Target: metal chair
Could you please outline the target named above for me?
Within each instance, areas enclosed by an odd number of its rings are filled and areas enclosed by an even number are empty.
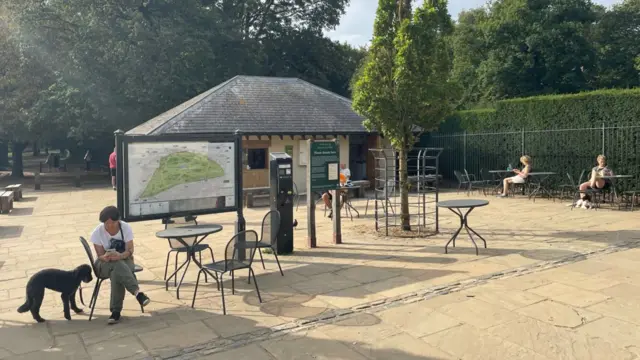
[[[198,273],[192,304],[192,308],[194,307],[201,274],[206,273],[215,278],[219,273],[219,283],[222,299],[222,304],[223,314],[226,314],[226,307],[224,297],[224,289],[223,276],[227,273],[231,273],[232,285],[232,295],[235,291],[234,282],[235,284],[234,273],[236,270],[249,269],[249,274],[253,277],[256,290],[260,303],[262,302],[254,271],[251,267],[256,249],[257,251],[258,236],[256,232],[252,230],[248,230],[235,234],[227,244],[225,250],[225,257],[224,261],[215,262],[208,264],[204,264]],[[239,260],[239,251],[245,252],[244,260]],[[246,252],[248,249],[250,254],[247,256]],[[245,241],[238,241],[243,238]]]
[[[576,207],[575,203],[576,204],[582,193],[589,196],[594,204],[596,211],[600,206],[600,202],[598,201],[599,197],[603,195],[603,189],[595,189],[589,188],[583,191],[578,188],[582,183],[583,178],[585,174],[589,174],[592,172],[585,170],[583,170],[578,181],[574,195],[572,206],[569,208],[572,210]]]
[[[167,280],[169,259],[171,254],[175,252],[174,272],[178,270],[177,263],[178,265],[178,257],[180,253],[187,253],[188,249],[182,243],[175,239],[168,239],[170,249],[167,254],[165,267],[164,280]],[[193,216],[184,217],[184,222],[179,221],[179,219],[173,219],[164,222],[165,228],[176,227],[190,225],[197,225],[197,217]],[[195,248],[195,252],[198,252],[200,262],[202,262],[202,257],[201,255],[202,251],[209,250],[212,258],[212,261],[215,262],[214,254],[211,248],[208,244],[198,244]],[[183,238],[184,241],[191,245],[197,240],[196,236],[191,238]],[[174,286],[177,286],[177,272],[174,277]],[[208,280],[205,274],[205,282],[209,281]]]
[[[96,284],[93,291],[89,306],[91,310],[90,311],[89,321],[91,321],[94,311],[99,293],[100,287],[103,281],[110,279],[107,277],[100,277],[97,270],[95,266],[95,262],[92,251],[87,241],[82,237],[80,237],[80,240],[88,257],[96,279]],[[136,272],[139,272],[143,270],[143,268],[135,265],[134,271],[134,278]],[[85,306],[82,294],[82,287],[79,288],[81,303]],[[142,313],[144,313],[144,309],[143,305],[140,305]]]
[[[371,200],[380,201],[387,206],[382,208],[384,208],[386,213],[386,208],[390,208],[393,215],[395,215],[395,211],[393,205],[389,199],[389,195],[393,194],[395,190],[395,180],[386,180],[387,194],[387,199],[380,198],[376,199],[376,190],[384,194],[384,186],[380,189],[375,189],[374,187],[373,195],[368,195],[365,210],[365,216],[367,215],[369,202]]]
[[[295,209],[298,210],[300,199],[300,195],[296,184],[294,181],[293,186],[294,198],[294,202],[296,206]]]
[[[260,240],[256,244],[258,253],[264,270],[265,268],[266,270],[261,249],[269,248],[273,251],[279,270],[282,276],[284,276],[277,254],[276,244],[277,236],[280,226],[280,213],[276,210],[271,210],[264,216],[261,229]]]

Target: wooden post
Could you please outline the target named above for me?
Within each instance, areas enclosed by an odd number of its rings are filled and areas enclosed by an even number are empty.
[[[313,197],[313,192],[311,186],[311,144],[313,143],[313,139],[309,139],[307,142],[308,149],[307,154],[306,190],[307,194],[307,223],[308,233],[307,242],[309,248],[317,248],[315,213],[315,200]]]
[[[339,188],[333,191],[333,199],[332,203],[333,217],[333,244],[342,244],[341,229],[341,191]],[[340,150],[338,138],[336,137],[335,141],[338,154],[338,160],[340,155],[339,150]],[[340,178],[340,161],[337,171],[338,171],[337,177]]]
[[[37,190],[41,190],[41,175],[39,171],[36,171],[34,175],[34,189]]]

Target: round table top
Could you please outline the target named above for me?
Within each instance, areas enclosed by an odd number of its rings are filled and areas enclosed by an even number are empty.
[[[554,172],[532,172],[527,175],[529,176],[538,176],[551,175],[555,175],[558,173]]]
[[[210,224],[204,224],[202,225],[189,225],[167,229],[157,232],[156,236],[160,238],[182,238],[187,237],[202,236],[211,234],[216,233],[222,230],[224,228],[220,225]]]
[[[458,199],[460,200],[455,200],[441,201],[437,203],[437,207],[452,208],[463,208],[480,207],[488,205],[489,201],[485,200],[471,199]]]
[[[487,172],[492,173],[509,173],[513,172],[513,168],[512,170],[490,170]]]

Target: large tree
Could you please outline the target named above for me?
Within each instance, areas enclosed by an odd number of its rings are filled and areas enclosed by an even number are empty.
[[[12,124],[23,128],[28,140],[34,135],[49,143],[67,147],[79,146],[111,147],[112,133],[117,128],[128,129],[236,75],[274,75],[299,77],[347,96],[349,79],[363,53],[346,45],[333,42],[323,36],[323,31],[337,26],[348,0],[171,0],[106,0],[97,4],[83,0],[4,0],[4,4],[16,28],[13,49],[21,49],[24,56],[11,50],[12,59],[21,59],[22,68],[10,69],[11,77],[0,80],[12,86],[13,93],[30,90],[30,97],[12,96],[26,103],[13,107],[20,110],[21,117],[12,116]],[[25,65],[41,67],[45,74],[31,70],[24,72]],[[46,79],[28,88],[23,86],[37,79]],[[17,144],[25,143],[21,138],[7,140]],[[22,83],[8,82],[15,77]],[[80,157],[84,151],[76,151]]]
[[[399,184],[401,195],[401,218],[403,229],[411,230],[408,197],[409,185],[407,179],[407,155],[415,143],[416,130],[421,131],[434,129],[452,109],[452,104],[456,93],[455,88],[449,81],[452,60],[448,46],[447,37],[452,31],[452,25],[447,9],[446,0],[427,0],[411,15],[410,1],[400,0],[379,0],[374,29],[374,35],[368,55],[361,69],[356,73],[353,83],[353,108],[366,119],[365,124],[368,128],[380,131],[391,143],[399,157]]]
[[[640,69],[636,68],[636,61],[640,56],[640,0],[626,0],[615,6],[609,11],[604,14],[598,24],[594,35],[598,51],[598,70],[596,83],[598,87],[620,87],[627,88],[640,86]]]

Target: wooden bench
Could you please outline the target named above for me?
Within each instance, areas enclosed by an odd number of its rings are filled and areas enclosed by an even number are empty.
[[[270,187],[261,187],[257,188],[253,188],[243,189],[243,193],[245,197],[245,206],[248,208],[252,208],[254,205],[254,199],[259,198],[268,198],[270,195]]]
[[[20,201],[22,198],[22,190],[21,188],[22,184],[15,184],[5,187],[5,191],[8,191],[13,192],[13,200],[16,201]]]
[[[9,213],[13,208],[14,193],[11,191],[5,191],[1,193],[0,194],[0,213]]]

